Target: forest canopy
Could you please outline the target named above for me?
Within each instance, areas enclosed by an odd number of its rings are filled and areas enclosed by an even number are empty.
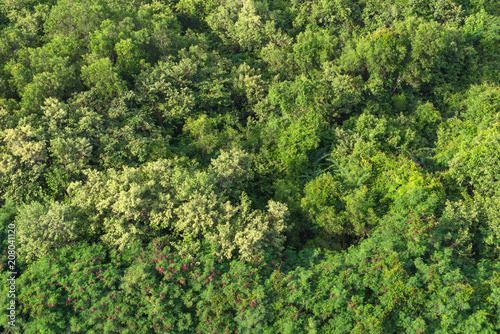
[[[439,0],[421,1],[375,0],[0,0],[0,241],[1,305],[17,304],[14,327],[4,306],[0,329],[14,333],[499,333],[500,329],[500,2],[493,0]],[[14,244],[16,257],[15,300],[9,294],[10,258]],[[15,240],[8,236],[15,225]]]

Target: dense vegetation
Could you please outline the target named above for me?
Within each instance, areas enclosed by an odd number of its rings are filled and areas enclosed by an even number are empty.
[[[494,333],[500,332],[500,3],[496,0],[164,0],[0,0],[0,163],[1,305],[7,305],[7,226],[15,223],[17,255],[16,327],[8,327],[7,316],[0,317],[0,326],[7,332],[38,333]]]

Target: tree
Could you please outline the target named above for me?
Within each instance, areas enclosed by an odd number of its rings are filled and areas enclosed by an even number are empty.
[[[72,207],[66,204],[54,202],[43,205],[37,202],[32,202],[31,204],[20,207],[19,212],[15,220],[17,235],[19,244],[20,254],[26,262],[34,260],[41,255],[53,250],[60,249],[81,239],[85,234],[84,225]]]

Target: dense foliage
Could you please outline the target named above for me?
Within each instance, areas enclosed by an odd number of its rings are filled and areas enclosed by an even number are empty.
[[[494,0],[441,0],[419,1],[383,0],[153,0],[0,0],[0,233],[1,271],[0,305],[8,305],[7,228],[15,223],[17,255],[16,326],[9,326],[7,316],[0,317],[0,328],[10,333],[494,333],[500,332],[500,4]]]

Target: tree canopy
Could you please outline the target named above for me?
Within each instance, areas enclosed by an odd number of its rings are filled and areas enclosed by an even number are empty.
[[[15,327],[4,314],[0,319],[0,330],[10,333],[469,333],[499,333],[500,321],[500,4],[493,0],[441,0],[419,1],[383,0],[220,0],[0,0],[0,274],[8,279],[13,244],[16,256]],[[10,305],[9,283],[1,286],[0,305]],[[15,225],[15,240],[8,234]]]

